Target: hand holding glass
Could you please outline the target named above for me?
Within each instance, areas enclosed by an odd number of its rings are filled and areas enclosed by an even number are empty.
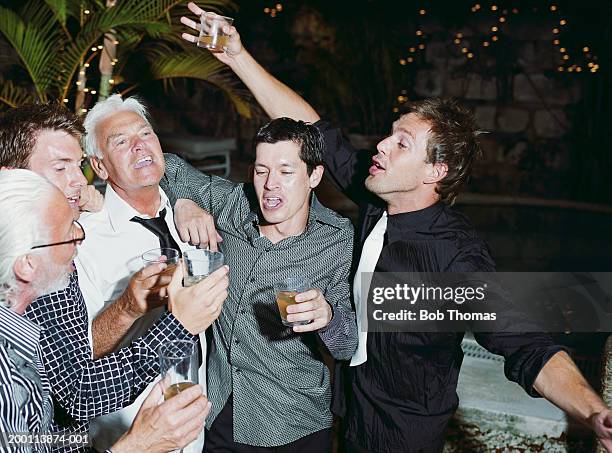
[[[215,53],[219,53],[224,52],[228,44],[229,38],[228,34],[225,33],[224,28],[226,26],[230,27],[233,22],[233,18],[222,16],[212,13],[202,13],[200,16],[200,34],[197,43],[198,47],[204,47]]]
[[[291,322],[287,321],[287,306],[298,303],[295,299],[296,295],[311,289],[311,283],[309,279],[304,277],[289,277],[273,285],[276,295],[276,299],[283,325],[290,327],[300,325],[306,325],[311,321],[301,321]]]
[[[164,277],[172,278],[174,271],[180,260],[180,253],[178,250],[171,248],[156,248],[143,253],[141,257],[145,266],[158,263],[164,263],[168,266],[159,274],[159,278]],[[158,290],[167,285],[156,285],[151,290]]]

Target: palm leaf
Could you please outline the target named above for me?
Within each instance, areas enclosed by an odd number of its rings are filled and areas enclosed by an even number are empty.
[[[48,69],[57,53],[57,38],[59,34],[57,30],[57,23],[53,19],[53,15],[47,8],[40,8],[37,13],[31,15],[29,21],[25,22],[12,10],[0,6],[0,31],[18,54],[21,64],[30,76],[39,98],[46,101],[46,92],[52,81],[52,75]]]
[[[5,80],[0,75],[0,102],[1,102],[13,108],[26,103],[35,101],[37,97],[35,92],[25,87],[17,86],[10,80]]]
[[[60,24],[65,28],[67,17],[67,4],[66,0],[45,0],[45,2],[50,9],[54,12],[55,16]],[[70,2],[73,3],[75,2]]]
[[[214,85],[226,94],[240,115],[247,118],[252,118],[251,107],[253,101],[247,90],[241,89],[237,80],[228,68],[208,53],[202,52],[199,48],[178,53],[170,53],[159,51],[151,53],[151,71],[154,79],[163,80],[178,78],[189,78],[202,80]]]

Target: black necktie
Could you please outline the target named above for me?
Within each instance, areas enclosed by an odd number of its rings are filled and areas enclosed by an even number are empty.
[[[180,248],[170,233],[168,226],[165,220],[166,210],[165,208],[160,211],[159,217],[148,219],[141,218],[136,216],[129,220],[138,223],[156,235],[159,238],[160,248],[172,248],[178,250],[180,254]]]

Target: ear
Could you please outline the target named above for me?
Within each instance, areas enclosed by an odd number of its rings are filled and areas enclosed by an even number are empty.
[[[448,167],[446,163],[437,163],[433,164],[430,164],[430,167],[424,180],[424,184],[435,184],[445,178],[448,172]]]
[[[102,159],[101,159],[97,157],[90,157],[90,159],[91,165],[98,177],[103,180],[107,180],[109,176]]]
[[[30,284],[36,279],[38,271],[38,264],[39,260],[34,255],[30,254],[26,254],[18,257],[15,261],[13,265],[13,271],[16,277],[17,281],[21,282],[25,284]]]
[[[310,176],[309,175],[310,187],[312,189],[316,188],[319,184],[321,180],[324,173],[324,167],[321,165],[317,165],[313,170]]]

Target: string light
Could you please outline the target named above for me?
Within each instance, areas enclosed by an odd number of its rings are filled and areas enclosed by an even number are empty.
[[[420,15],[424,15],[426,14],[426,10],[424,9],[420,9],[419,12]]]
[[[426,47],[424,43],[420,43],[422,44],[418,44],[420,45],[418,46],[420,50],[426,49],[424,48]]]
[[[272,18],[276,17],[277,13],[279,13],[284,10],[283,9],[283,5],[280,3],[278,3],[274,5],[276,6],[270,7],[266,7],[263,9],[264,13],[269,15]]]
[[[66,98],[64,99],[63,100],[64,103],[68,103],[69,100]]]
[[[559,72],[563,72],[564,71],[564,67],[562,66],[560,66],[557,68]]]
[[[498,27],[497,26],[493,26],[492,28],[491,26],[491,30],[492,32],[496,32],[498,31]]]
[[[89,63],[85,63],[84,66],[86,68],[90,67],[90,64]]]
[[[567,22],[565,19],[563,19],[559,21],[560,25],[564,26],[565,24],[566,26]]]
[[[495,35],[491,37],[492,41],[498,41],[499,38]]]
[[[560,44],[560,40],[559,39],[555,39],[553,42],[553,44],[558,45]]]
[[[553,34],[557,34],[559,33],[559,29],[557,28],[553,28],[552,30]]]
[[[467,57],[471,59],[472,57],[473,59],[474,54],[470,52],[470,53],[467,54]]]
[[[455,45],[456,44],[460,44],[461,42],[461,40],[457,38],[454,40]]]
[[[424,33],[420,30],[417,30],[416,32],[416,36],[422,36],[423,34]]]
[[[84,9],[84,14],[88,15],[89,13],[90,15],[90,10],[86,9],[85,11]]]
[[[502,23],[504,23],[506,20],[506,18],[502,16],[502,17],[499,18],[499,22]]]
[[[96,90],[92,90],[91,93],[93,95],[94,95],[98,92]]]
[[[491,44],[487,41],[484,41],[483,44],[484,47],[487,47]]]
[[[553,5],[550,6],[550,11],[554,12],[557,11],[557,6],[553,4]]]
[[[104,49],[103,48],[103,45],[99,45],[96,47],[100,50]]]
[[[582,50],[584,51],[582,52],[589,52],[589,47],[584,46]]]
[[[562,47],[558,50],[562,53],[565,53],[566,52],[566,48],[564,47]]]
[[[497,5],[492,5],[491,8],[492,11],[497,11],[498,9]]]

